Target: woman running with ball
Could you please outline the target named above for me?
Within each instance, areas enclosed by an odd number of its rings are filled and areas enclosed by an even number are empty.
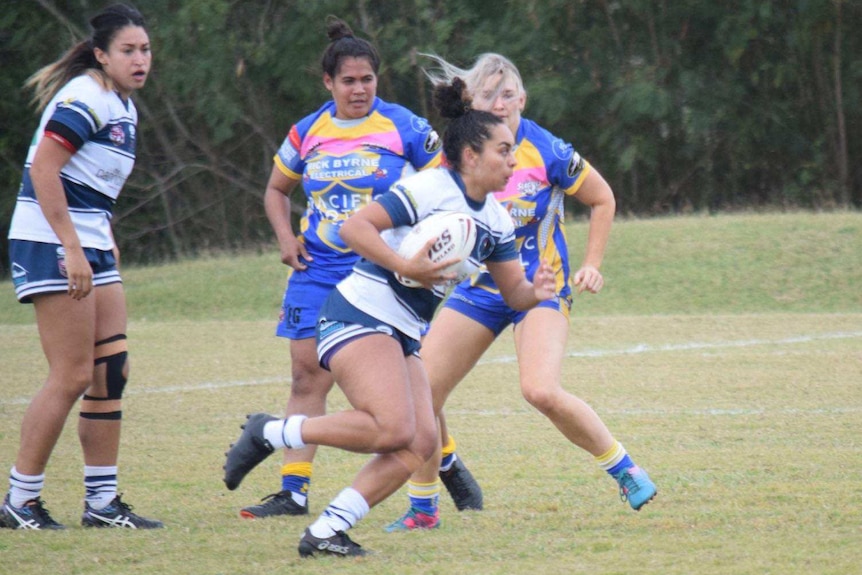
[[[472,109],[460,78],[449,83],[435,87],[434,101],[443,116],[450,119],[444,138],[444,150],[450,167],[427,170],[400,180],[391,189],[343,223],[341,237],[349,247],[362,256],[354,271],[331,292],[321,311],[317,331],[317,348],[321,365],[330,370],[353,409],[316,417],[295,415],[283,420],[264,414],[250,415],[240,438],[227,454],[225,479],[234,485],[277,448],[301,448],[309,444],[333,446],[355,452],[375,454],[356,476],[352,484],[339,493],[303,535],[298,546],[301,557],[319,554],[361,555],[366,552],[346,534],[374,506],[394,492],[433,454],[438,437],[428,381],[419,352],[421,331],[446,293],[438,285],[451,277],[443,271],[452,261],[432,263],[424,250],[408,260],[397,253],[404,226],[411,226],[436,211],[459,211],[472,216],[479,233],[470,260],[475,267],[484,262],[509,306],[524,311],[555,295],[554,276],[549,264],[539,264],[532,283],[526,279],[516,249],[513,224],[507,211],[491,195],[505,186],[514,168],[514,135],[503,120],[491,113]],[[422,288],[405,287],[396,280],[395,273],[422,283]]]

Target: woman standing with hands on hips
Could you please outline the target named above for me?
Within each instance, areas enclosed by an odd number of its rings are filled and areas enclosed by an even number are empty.
[[[599,293],[604,282],[600,269],[615,210],[613,191],[598,171],[577,153],[572,146],[521,115],[526,104],[526,94],[519,72],[512,62],[497,53],[481,55],[470,70],[462,70],[435,56],[431,56],[441,69],[431,76],[433,82],[444,85],[456,77],[464,78],[475,109],[486,111],[503,120],[515,136],[516,149],[514,175],[494,195],[508,210],[515,223],[518,251],[529,279],[544,261],[550,262],[555,274],[555,296],[526,311],[511,308],[502,296],[494,276],[485,272],[457,286],[433,321],[423,343],[423,356],[431,387],[435,413],[439,413],[452,390],[462,381],[501,332],[513,324],[522,396],[545,416],[570,442],[591,454],[599,467],[607,472],[617,484],[622,499],[637,511],[654,497],[657,489],[645,471],[636,465],[591,406],[563,388],[561,379],[572,301],[571,281],[579,292]],[[387,527],[387,531],[435,528],[439,523],[437,471],[440,466],[440,451],[408,482],[409,511]],[[580,266],[572,277],[563,221],[563,200],[570,195],[592,209],[586,249]]]
[[[435,211],[458,211],[470,215],[477,226],[477,237],[467,268],[475,270],[483,261],[512,309],[527,310],[554,295],[554,276],[548,264],[538,266],[532,283],[527,280],[518,259],[512,222],[507,212],[490,194],[504,187],[514,168],[514,137],[502,119],[490,113],[471,109],[463,98],[464,84],[457,78],[451,84],[435,88],[434,101],[444,117],[451,119],[444,137],[444,152],[451,167],[425,171],[400,180],[385,194],[347,220],[341,228],[341,238],[362,257],[352,273],[331,292],[321,310],[317,333],[317,348],[321,365],[331,371],[353,409],[312,418],[299,414],[281,420],[261,412],[250,416],[238,441],[228,450],[225,477],[236,483],[277,448],[298,449],[308,444],[327,445],[362,453],[376,454],[304,533],[298,546],[301,557],[319,554],[362,555],[366,552],[346,534],[373,507],[399,488],[431,455],[439,439],[427,378],[419,352],[421,331],[445,295],[444,283],[452,277],[444,271],[451,261],[432,263],[424,249],[408,260],[396,251],[409,228]],[[396,280],[396,274],[416,280],[422,287],[408,288]]]
[[[376,48],[367,40],[357,37],[346,23],[332,15],[327,21],[328,45],[321,56],[322,82],[333,98],[292,126],[274,158],[274,163],[264,196],[266,213],[278,240],[282,262],[291,268],[276,335],[289,339],[292,379],[286,414],[324,415],[327,396],[333,385],[332,374],[319,366],[315,342],[315,327],[321,305],[333,287],[350,273],[358,257],[339,236],[339,228],[349,216],[384,192],[401,177],[440,165],[442,156],[439,138],[428,122],[402,106],[384,101],[376,96],[380,59]],[[316,446],[310,445],[306,449],[284,450],[280,489],[259,503],[242,508],[239,515],[248,519],[308,514],[308,498]],[[301,185],[307,205],[297,235],[291,225],[291,197]],[[463,468],[454,479],[462,479],[470,472]],[[460,490],[467,498],[475,495],[468,488]]]
[[[41,499],[47,463],[73,406],[81,397],[78,433],[84,457],[84,510],[81,521],[84,527],[160,528],[163,523],[138,516],[117,494],[118,456],[121,421],[121,400],[128,375],[125,296],[117,263],[118,255],[110,224],[113,206],[135,163],[137,112],[130,96],[145,84],[151,65],[150,42],[141,13],[125,4],[115,4],[91,18],[92,37],[74,46],[60,60],[41,69],[30,80],[43,115],[25,163],[24,174],[9,232],[12,277],[19,302],[33,303],[42,347],[50,368],[46,382],[30,403],[22,421],[19,452],[10,474],[10,488],[0,509],[0,527],[19,529],[62,529],[45,508]]]

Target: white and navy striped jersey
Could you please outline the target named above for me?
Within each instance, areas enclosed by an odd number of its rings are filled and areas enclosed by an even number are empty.
[[[61,177],[71,217],[83,247],[110,250],[115,246],[109,225],[114,204],[134,165],[136,141],[137,111],[131,99],[124,101],[116,92],[106,90],[91,76],[83,75],[73,79],[58,92],[45,109],[29,150],[8,237],[14,239],[59,244],[59,239],[53,231],[38,204],[30,177],[30,168],[37,147],[43,138],[52,138],[72,152],[71,158],[61,171]]]
[[[392,249],[397,250],[412,225],[435,212],[444,211],[459,211],[471,216],[477,225],[477,239],[469,259],[470,271],[476,271],[483,261],[505,261],[517,259],[514,225],[508,213],[492,195],[487,196],[484,202],[479,203],[467,198],[462,180],[457,173],[445,168],[437,168],[417,173],[398,181],[389,191],[375,199],[387,211],[395,228],[381,232],[381,236]],[[418,340],[422,329],[430,320],[446,293],[446,287],[436,286],[433,290],[406,287],[397,281],[393,272],[362,258],[356,265],[352,274],[338,284],[337,288],[347,301],[362,311],[396,328],[406,335]]]

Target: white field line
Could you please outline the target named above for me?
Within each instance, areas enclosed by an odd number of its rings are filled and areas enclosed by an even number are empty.
[[[632,355],[648,353],[707,350],[733,348],[742,348],[769,345],[790,345],[827,340],[849,339],[862,337],[862,332],[837,332],[813,335],[797,336],[773,340],[757,339],[715,342],[695,342],[654,346],[646,344],[639,344],[629,348],[614,350],[593,350],[571,351],[567,352],[566,357],[573,358],[600,358],[613,356]],[[502,363],[511,363],[517,361],[516,356],[501,356],[480,361],[479,364]]]
[[[792,345],[819,341],[862,338],[862,331],[852,331],[798,336],[776,339],[755,339],[715,342],[694,342],[653,346],[646,344],[639,344],[628,348],[618,349],[569,351],[566,356],[570,358],[599,358],[637,354],[741,348],[772,345]],[[278,376],[265,378],[230,381],[210,382],[153,388],[131,388],[126,395],[175,393],[206,391],[230,388],[290,383],[292,378]],[[704,410],[686,410],[685,413],[709,415],[746,415],[763,413],[763,410],[739,409],[708,409]],[[518,360],[513,354],[480,360],[479,365],[505,363],[513,363]],[[846,413],[862,411],[862,407],[804,410],[805,413]],[[0,399],[0,405],[14,405],[29,404],[31,398],[18,398]],[[668,410],[625,410],[632,415],[667,414]],[[488,412],[479,410],[459,411],[451,413],[473,414],[502,415],[509,414],[500,411]],[[532,413],[527,410],[523,411],[511,411],[511,414]],[[790,409],[786,413],[797,413],[803,411]]]

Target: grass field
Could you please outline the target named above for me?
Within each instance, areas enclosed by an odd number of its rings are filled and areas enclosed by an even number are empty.
[[[485,511],[457,513],[446,495],[441,495],[443,526],[429,533],[386,534],[381,528],[406,509],[403,491],[373,509],[351,535],[376,554],[360,560],[299,560],[295,549],[301,531],[350,480],[366,457],[322,448],[316,461],[309,517],[247,522],[236,511],[278,488],[278,457],[269,459],[232,493],[221,482],[222,455],[248,411],[281,412],[289,386],[287,344],[272,334],[285,277],[275,252],[203,259],[156,267],[123,270],[129,299],[133,374],[126,397],[120,488],[141,513],[165,520],[167,528],[157,532],[86,531],[79,527],[82,466],[72,417],[51,460],[44,497],[54,517],[70,528],[60,533],[0,532],[0,573],[261,574],[280,573],[469,574],[845,574],[862,572],[862,442],[862,215],[846,213],[720,216],[617,221],[604,266],[607,288],[598,296],[577,296],[564,375],[567,388],[589,402],[660,487],[657,499],[636,514],[618,500],[615,484],[520,398],[510,333],[504,334],[451,399],[446,411],[464,458],[485,489]],[[17,448],[19,419],[46,372],[30,307],[17,305],[9,281],[0,284],[0,473],[11,466]],[[587,226],[578,221],[569,225],[573,252],[579,255]],[[331,410],[346,406],[337,390],[330,398]]]

